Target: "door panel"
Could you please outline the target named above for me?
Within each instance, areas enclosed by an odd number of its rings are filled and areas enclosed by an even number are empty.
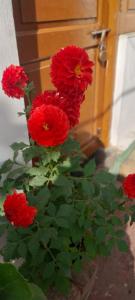
[[[116,9],[118,0],[114,0],[110,8],[110,0],[28,0],[12,0],[16,30],[17,39],[20,62],[25,68],[31,80],[33,80],[36,86],[37,92],[39,93],[47,89],[53,88],[50,78],[50,57],[61,48],[73,44],[85,48],[87,51],[89,56],[95,63],[93,79],[93,84],[88,89],[86,93],[86,99],[81,108],[81,113],[80,124],[75,130],[78,139],[80,140],[82,147],[88,155],[101,144],[101,142],[105,144],[108,138],[109,132],[110,113],[106,107],[110,106],[111,100],[106,93],[106,100],[104,96],[105,92],[104,86],[110,85],[110,80],[111,76],[109,76],[109,82],[107,82],[106,72],[110,71],[111,56],[106,66],[100,65],[98,58],[98,45],[100,36],[95,38],[92,36],[91,32],[98,29],[110,26],[112,30],[115,23],[110,18],[110,11],[112,16],[116,16]],[[113,30],[112,35],[111,44],[114,45],[115,36]],[[107,114],[106,121],[104,123],[105,114]],[[115,49],[111,47],[112,53]]]
[[[88,18],[96,18],[97,14],[97,0],[57,0],[59,1],[53,0],[35,0],[34,3],[34,9],[32,9],[33,5],[33,0],[21,0],[21,9],[22,21],[28,23],[33,22],[37,23],[38,22],[59,21],[62,20],[62,21],[66,20]],[[61,9],[58,9],[58,5],[59,7]]]
[[[51,56],[56,53],[57,50],[68,45],[75,44],[78,46],[85,48],[93,47],[97,45],[98,43],[97,39],[92,38],[89,26],[86,26],[86,28],[80,28],[80,26],[76,27],[78,28],[73,28],[73,26],[67,26],[64,30],[60,27],[58,28],[48,29],[42,28],[34,32],[27,32],[27,34],[22,33],[18,35],[18,44],[19,52],[21,59],[21,63],[24,64],[28,63],[34,60],[43,60],[47,59]],[[27,51],[24,51],[24,45],[27,45]],[[38,44],[38,50],[37,52],[37,47],[34,46]],[[80,29],[81,31],[81,39],[80,36]]]
[[[121,0],[121,7],[119,17],[119,33],[121,34],[130,32],[134,32],[135,30],[135,0]]]
[[[128,9],[131,10],[135,10],[135,0],[129,0],[128,3]]]

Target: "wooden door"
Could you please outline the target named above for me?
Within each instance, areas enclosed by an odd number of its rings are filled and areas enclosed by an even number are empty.
[[[82,147],[88,155],[101,144],[107,145],[108,141],[111,115],[111,110],[113,83],[115,53],[117,36],[116,34],[117,20],[117,15],[119,8],[119,0],[31,0],[13,0],[13,7],[20,63],[24,66],[30,77],[35,83],[37,91],[41,93],[45,89],[54,89],[51,83],[49,74],[50,62],[50,58],[59,48],[73,44],[82,47],[86,49],[90,57],[95,63],[93,84],[88,89],[86,93],[86,99],[82,106],[81,113],[80,123],[76,130],[77,135],[81,143]],[[98,46],[100,37],[93,38],[91,32],[104,28],[111,28],[106,40],[108,60],[106,66],[102,66],[99,62],[98,58],[99,52]]]

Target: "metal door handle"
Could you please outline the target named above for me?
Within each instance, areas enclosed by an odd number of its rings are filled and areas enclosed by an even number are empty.
[[[107,53],[105,40],[107,33],[109,33],[111,30],[107,28],[108,29],[103,29],[91,32],[92,36],[95,37],[99,35],[101,35],[101,36],[98,47],[99,49],[99,59],[100,63],[104,65],[105,63],[106,65],[107,59]]]
[[[112,30],[108,28],[104,28],[106,29],[102,29],[96,30],[91,32],[92,36],[94,37],[98,35],[102,35],[101,36],[105,33],[106,34]]]

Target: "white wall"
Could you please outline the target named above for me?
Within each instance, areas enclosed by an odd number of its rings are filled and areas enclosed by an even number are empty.
[[[1,87],[1,83],[0,84],[0,164],[6,159],[8,159],[11,154],[11,149],[10,151],[9,145],[16,141],[23,141],[28,142],[26,123],[25,117],[18,117],[17,112],[19,111],[23,111],[24,103],[23,99],[19,100],[6,97],[4,94]],[[2,75],[3,70],[12,63],[13,64],[19,64],[18,57],[16,41],[15,34],[14,22],[13,17],[11,0],[0,0],[0,80],[1,82]]]
[[[113,112],[111,129],[110,140],[111,145],[118,147],[120,149],[126,149],[135,139],[135,33],[130,34],[126,34],[119,37],[118,50],[116,70],[115,85],[114,95],[113,108]]]

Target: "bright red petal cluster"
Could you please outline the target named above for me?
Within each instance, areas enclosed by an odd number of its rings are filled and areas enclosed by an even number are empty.
[[[123,188],[124,192],[128,197],[129,198],[133,199],[134,197],[135,199],[135,174],[130,174],[124,179],[123,184]]]
[[[36,107],[40,107],[43,104],[50,105],[50,104],[58,107],[62,109],[67,115],[70,123],[70,127],[74,127],[75,125],[79,123],[80,111],[80,105],[84,99],[84,95],[82,94],[81,94],[77,96],[73,95],[74,96],[63,95],[56,91],[45,91],[44,93],[38,96],[33,100],[32,104],[32,108],[31,113],[35,110]]]
[[[19,99],[24,96],[24,89],[27,85],[28,81],[28,78],[25,72],[24,71],[23,67],[12,65],[11,64],[8,68],[7,67],[3,73],[2,82],[2,87],[5,93],[6,94],[10,97],[14,97]]]
[[[5,214],[7,218],[14,226],[19,227],[23,227],[25,228],[32,224],[37,213],[37,209],[34,207],[28,205],[28,202],[24,193],[17,193],[15,192],[11,195],[7,195],[6,199],[4,202],[3,206]]]
[[[69,46],[62,49],[58,52],[52,57],[51,70],[51,76],[53,84],[55,85],[58,90],[58,91],[70,94],[73,92],[77,92],[78,93],[83,92],[87,89],[88,85],[92,83],[92,68],[94,64],[93,63],[89,58],[89,57],[85,50],[79,47],[72,45],[74,46]]]
[[[53,105],[46,105],[44,104],[34,109],[28,120],[28,129],[30,134],[32,138],[37,144],[48,147],[51,146],[56,146],[62,144],[66,139],[68,135],[69,129],[70,127],[68,118],[65,112],[61,109],[60,108]]]
[[[56,87],[58,91],[46,91],[42,94],[36,97],[32,103],[32,107],[28,121],[28,127],[29,133],[34,141],[38,144],[47,147],[61,145],[66,139],[70,128],[74,127],[75,125],[79,123],[80,111],[80,107],[85,98],[84,93],[88,86],[88,85],[92,83],[93,64],[85,50],[79,47],[73,45],[64,48],[59,51],[52,57],[51,72],[51,77],[52,81]],[[19,99],[20,97],[24,96],[26,86],[28,82],[28,78],[22,67],[11,65],[3,72],[2,87],[6,94],[11,97],[15,97]]]

